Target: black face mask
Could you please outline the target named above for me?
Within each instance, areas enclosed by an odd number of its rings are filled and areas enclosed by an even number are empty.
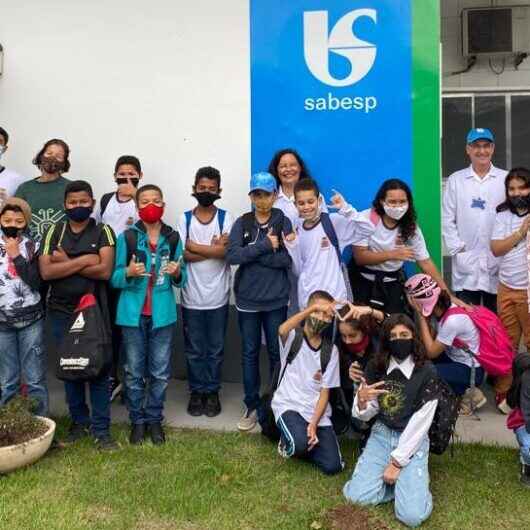
[[[389,347],[390,353],[396,360],[399,363],[403,362],[413,351],[413,347],[414,341],[411,339],[398,339],[389,341]]]
[[[69,219],[75,222],[82,222],[87,220],[90,216],[92,214],[93,208],[91,207],[78,206],[73,208],[65,209],[65,212]]]
[[[45,172],[49,174],[53,174],[58,173],[63,171],[65,167],[65,163],[62,161],[60,161],[53,157],[42,157],[40,164],[41,169]]]
[[[130,180],[130,182],[135,188],[138,187],[139,179],[140,178],[130,178],[130,179],[122,177],[115,178],[118,185],[122,185],[127,184]]]
[[[5,226],[1,226],[2,231],[6,238],[17,238],[21,233],[23,231],[15,226]]]
[[[526,209],[529,207],[530,203],[530,197],[528,196],[512,196],[514,197],[509,197],[508,200],[511,206],[515,209]]]
[[[220,195],[214,193],[208,192],[196,192],[191,195],[196,198],[200,206],[207,207],[212,206],[214,202],[220,198]]]

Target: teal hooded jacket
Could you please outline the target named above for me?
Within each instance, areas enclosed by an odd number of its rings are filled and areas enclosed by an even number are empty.
[[[179,239],[173,256],[169,257],[170,251],[169,235],[175,231],[169,226],[163,223],[157,245],[154,272],[155,278],[152,293],[152,316],[153,328],[158,328],[173,324],[177,321],[177,306],[173,287],[184,287],[186,280],[186,267],[182,258],[181,262],[181,274],[177,279],[167,274],[159,275],[162,261],[178,261],[183,254],[183,242]],[[146,296],[149,280],[149,276],[135,277],[127,277],[126,271],[129,264],[126,238],[124,232],[118,238],[116,250],[114,270],[111,279],[111,286],[121,291],[119,297],[116,320],[116,324],[122,326],[138,327]],[[142,221],[138,221],[130,230],[134,230],[136,234],[136,248],[132,253],[145,264],[146,271],[150,272],[152,268],[152,259],[145,227]],[[161,284],[156,280],[162,277]]]

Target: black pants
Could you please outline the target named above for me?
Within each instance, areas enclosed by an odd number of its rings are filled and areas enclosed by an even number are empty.
[[[388,282],[384,282],[384,296],[378,295],[376,301],[374,298],[374,286],[375,282],[367,279],[359,273],[352,283],[352,290],[355,304],[364,304],[369,305],[386,313],[410,313],[410,308],[405,296],[403,284],[398,280]]]
[[[461,290],[463,291],[454,292],[456,296],[463,301],[469,304],[476,305],[481,305],[497,314],[497,295],[489,293],[485,291],[480,291]]]

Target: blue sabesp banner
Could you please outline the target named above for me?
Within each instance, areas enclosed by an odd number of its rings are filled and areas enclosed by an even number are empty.
[[[368,207],[381,183],[388,178],[397,177],[412,185],[412,17],[411,0],[291,0],[251,0],[251,160],[253,172],[266,169],[275,150],[287,147],[295,148],[308,164],[313,177],[319,182],[325,197],[329,200],[332,188],[339,190],[359,209]]]

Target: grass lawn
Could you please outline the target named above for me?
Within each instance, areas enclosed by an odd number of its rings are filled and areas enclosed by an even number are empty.
[[[41,461],[28,468],[0,478],[0,529],[35,530],[108,529],[117,530],[233,530],[304,529],[313,530],[357,528],[385,529],[404,528],[394,520],[391,505],[368,510],[369,522],[361,521],[367,512],[344,507],[341,488],[353,469],[353,442],[343,442],[343,451],[347,464],[346,470],[337,477],[324,477],[304,462],[283,460],[276,454],[276,448],[260,436],[190,430],[175,430],[168,433],[168,444],[159,448],[147,443],[140,447],[128,446],[126,427],[115,427],[113,433],[123,448],[114,453],[99,453],[88,439],[66,449],[54,449]],[[435,511],[423,529],[530,529],[530,491],[519,486],[517,452],[513,449],[465,445],[455,447],[454,458],[449,452],[441,457],[431,456],[431,477]],[[65,423],[61,421],[58,433],[63,435]]]

